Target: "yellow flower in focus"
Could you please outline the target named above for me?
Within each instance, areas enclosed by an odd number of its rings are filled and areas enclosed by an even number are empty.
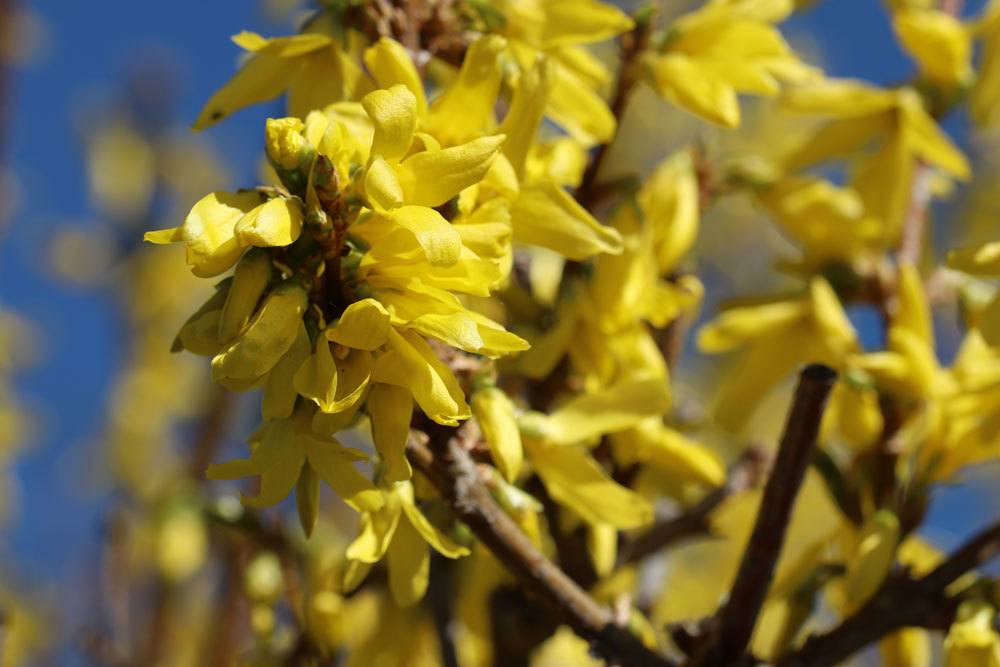
[[[268,39],[251,32],[242,32],[232,38],[235,43],[249,53],[249,57],[236,74],[209,99],[193,126],[197,130],[209,127],[242,108],[273,99],[284,93],[288,92],[288,110],[293,115],[303,119],[310,111],[323,108],[328,104],[347,99],[354,99],[365,91],[367,85],[361,69],[334,38],[319,33],[311,33]]]
[[[248,246],[262,247],[283,246],[294,243],[301,231],[303,219],[301,208],[296,202],[282,197],[268,198],[256,192],[235,193],[217,192],[209,194],[196,203],[180,227],[148,232],[143,236],[146,241],[158,244],[184,242],[187,252],[187,260],[194,274],[200,277],[211,277],[225,272],[235,264]]]
[[[593,0],[496,0],[492,3],[506,19],[498,30],[510,41],[510,51],[523,73],[534,66],[539,54],[546,54],[550,63],[551,93],[546,100],[545,114],[583,145],[609,142],[616,129],[616,120],[598,91],[609,82],[610,76],[604,64],[583,47],[587,45],[606,40],[632,29],[633,21],[613,4]]]

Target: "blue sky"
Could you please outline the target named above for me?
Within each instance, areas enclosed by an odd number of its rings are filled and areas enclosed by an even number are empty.
[[[69,565],[94,562],[101,504],[86,495],[85,463],[94,451],[88,441],[100,432],[108,389],[125,343],[113,299],[69,287],[50,277],[44,266],[45,243],[57,226],[96,218],[87,198],[81,139],[74,125],[78,105],[102,91],[113,90],[134,61],[151,52],[164,54],[177,67],[178,119],[189,124],[209,95],[231,74],[238,51],[227,38],[244,28],[274,35],[288,30],[266,22],[253,2],[230,0],[174,0],[170,2],[35,0],[29,7],[43,17],[50,35],[45,58],[14,73],[12,118],[3,141],[8,159],[24,190],[11,231],[0,240],[0,304],[26,316],[43,332],[45,356],[19,378],[17,389],[36,408],[41,427],[37,443],[14,467],[21,491],[20,517],[10,526],[4,566],[35,582],[65,582],[81,574]],[[831,75],[866,77],[882,84],[905,80],[911,65],[895,46],[880,2],[873,0],[825,0],[787,25],[794,40],[806,32],[817,37]],[[234,173],[240,185],[252,183],[265,107],[240,113],[208,133],[209,138],[238,169]],[[968,494],[941,493],[934,511],[935,523],[959,530],[983,520],[982,510],[970,512]]]

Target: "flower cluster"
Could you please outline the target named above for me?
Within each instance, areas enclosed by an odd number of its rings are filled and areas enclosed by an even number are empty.
[[[339,620],[348,595],[379,569],[396,604],[412,607],[428,590],[433,552],[464,561],[479,579],[462,590],[466,660],[481,665],[488,647],[490,596],[507,576],[460,519],[463,488],[444,494],[439,480],[415,474],[412,448],[444,434],[539,553],[554,554],[576,583],[626,607],[641,578],[631,555],[662,504],[696,509],[734,489],[727,467],[739,442],[773,439],[772,396],[804,364],[823,363],[840,373],[819,431],[819,450],[753,641],[752,655],[770,661],[796,649],[821,597],[842,618],[860,612],[898,566],[928,573],[942,557],[916,534],[936,487],[970,465],[995,458],[1000,422],[1000,294],[989,280],[1000,277],[1000,244],[989,238],[956,250],[933,272],[932,206],[980,173],[939,122],[964,104],[984,128],[995,124],[999,2],[966,21],[947,2],[890,2],[892,31],[915,65],[913,80],[892,87],[829,77],[794,51],[779,27],[802,4],[787,0],[710,0],[669,20],[647,7],[631,15],[598,0],[463,0],[407,11],[388,3],[328,2],[296,35],[270,38],[243,32],[233,40],[249,54],[238,71],[208,102],[194,126],[203,129],[248,106],[286,95],[288,117],[266,120],[263,145],[272,181],[250,189],[206,194],[178,226],[145,234],[155,244],[182,244],[192,273],[218,281],[210,298],[181,326],[173,347],[211,358],[211,378],[228,391],[259,391],[261,418],[246,457],[209,466],[210,479],[259,479],[242,503],[255,509],[276,505],[293,493],[306,536],[319,526],[322,484],[358,514],[359,531],[343,548],[345,561],[317,575]],[[693,528],[726,538],[673,558],[664,594],[643,613],[627,609],[630,629],[651,647],[666,641],[656,627],[711,614],[725,596],[756,507],[756,495],[735,493],[714,515],[691,518]],[[953,594],[957,610],[944,648],[952,664],[997,653],[996,594],[976,580]],[[620,179],[608,175],[628,103],[652,105],[679,128],[698,126],[700,138],[671,137],[651,170],[618,156]],[[760,252],[752,247],[734,268],[701,256],[713,233],[735,254],[729,219],[755,216],[772,222],[776,275],[760,281],[742,274]],[[920,665],[928,634],[911,628],[883,639],[889,664]],[[946,301],[963,306],[957,354],[946,363],[936,305]],[[726,368],[697,357],[697,374],[687,367],[686,331],[696,323],[695,347],[733,363]],[[403,612],[380,599],[387,628],[426,621],[417,607]],[[589,47],[617,36],[622,46],[617,76]],[[586,652],[551,626],[547,635],[567,662]],[[701,323],[699,310],[719,304],[719,282],[735,297]],[[780,128],[761,128],[755,114],[779,119]],[[314,629],[329,645],[352,642]],[[737,128],[757,141],[724,139]],[[379,648],[365,643],[360,655],[377,656]]]

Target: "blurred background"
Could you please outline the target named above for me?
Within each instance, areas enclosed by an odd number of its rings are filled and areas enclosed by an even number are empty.
[[[234,71],[240,53],[228,37],[246,29],[268,36],[291,33],[308,7],[298,1],[175,0],[171,2],[36,0],[2,0],[0,40],[0,452],[0,590],[4,599],[23,600],[44,630],[22,636],[26,654],[40,646],[49,652],[38,664],[92,665],[88,639],[97,589],[108,584],[101,571],[109,567],[122,497],[154,497],[167,471],[204,462],[187,454],[206,425],[199,423],[197,405],[212,399],[204,360],[168,354],[174,332],[210,288],[192,279],[170,251],[148,255],[140,244],[143,230],[178,225],[192,203],[208,191],[253,185],[259,181],[264,117],[283,115],[280,102],[254,107],[205,132],[193,135],[188,129],[204,102]],[[875,0],[820,0],[783,26],[790,41],[832,76],[859,77],[884,85],[906,81],[913,67],[895,44],[883,5]],[[738,279],[742,293],[769,287],[774,280],[768,268],[787,246],[771,231],[771,246],[746,248],[723,224],[762,224],[750,204],[733,202],[710,213],[699,254],[709,290],[703,313],[708,313]],[[638,94],[610,164],[651,164],[665,155],[680,135],[703,132],[707,142],[765,141],[780,137],[781,127],[769,127],[763,110],[736,139],[698,124],[646,93]],[[948,547],[996,510],[988,469],[977,473],[968,485],[937,495],[928,529],[937,545]],[[934,212],[937,234],[948,235],[948,224],[995,226],[996,205],[973,184]],[[954,116],[945,125],[977,160],[987,159],[994,138],[970,147],[966,119]],[[252,400],[225,426],[226,442],[234,446],[246,437],[254,419]],[[942,358],[951,358],[957,334],[942,320]],[[680,370],[695,384],[701,361],[692,359]],[[653,118],[663,140],[641,143],[632,137],[647,136]],[[852,313],[863,334],[875,330],[864,312]],[[181,557],[165,568],[194,567]],[[977,12],[983,3],[970,2],[966,12]]]

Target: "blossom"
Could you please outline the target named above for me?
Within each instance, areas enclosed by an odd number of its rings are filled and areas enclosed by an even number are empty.
[[[654,88],[662,95],[682,108],[702,118],[726,127],[737,127],[740,121],[738,93],[773,96],[779,92],[782,81],[800,83],[814,78],[817,72],[800,61],[773,24],[784,19],[793,8],[790,2],[754,2],[750,0],[712,0],[699,9],[681,17],[671,25],[660,49],[647,59]]]

